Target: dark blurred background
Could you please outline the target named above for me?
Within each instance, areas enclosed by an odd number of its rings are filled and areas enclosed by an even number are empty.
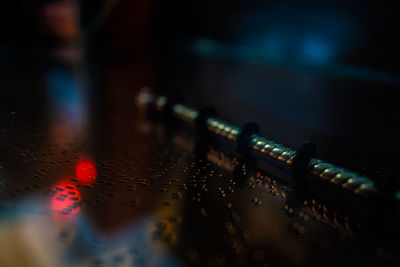
[[[151,85],[159,94],[179,95],[184,103],[196,107],[214,105],[222,117],[239,125],[251,119],[259,122],[263,135],[296,148],[307,139],[317,143],[319,157],[377,179],[388,169],[398,168],[394,164],[398,151],[398,103],[400,46],[398,35],[399,17],[397,8],[383,1],[204,1],[116,0],[70,0],[54,1],[44,0],[16,1],[2,2],[0,21],[0,110],[3,118],[12,114],[31,116],[57,111],[70,116],[81,117],[84,109],[92,122],[102,117],[117,120],[134,115],[133,100],[138,88]]]

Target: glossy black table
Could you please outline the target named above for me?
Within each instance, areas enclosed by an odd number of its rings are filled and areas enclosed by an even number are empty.
[[[152,67],[145,62],[127,66],[111,66],[99,73],[79,64],[65,66],[61,64],[41,65],[25,62],[7,66],[1,78],[0,171],[0,266],[290,266],[391,266],[400,264],[398,239],[383,227],[385,218],[376,215],[373,222],[337,208],[332,202],[309,194],[300,198],[296,197],[296,189],[292,183],[266,173],[263,169],[246,166],[242,159],[200,142],[192,130],[153,119],[134,103],[137,89],[144,85],[156,83]],[[195,107],[204,104],[214,104],[228,120],[241,123],[245,120],[264,118],[260,124],[271,137],[296,146],[308,132],[280,128],[273,122],[281,119],[278,115],[272,121],[263,115],[267,108],[257,112],[252,104],[238,112],[236,96],[249,100],[257,97],[257,93],[229,92],[231,87],[222,88],[214,94],[210,93],[212,73],[224,73],[226,77],[220,77],[219,84],[240,78],[230,75],[248,69],[264,71],[264,67],[241,64],[229,67],[223,62],[211,61],[197,63],[197,73],[203,73],[203,90],[190,89],[184,100]],[[322,156],[330,155],[340,163],[344,159],[357,157],[343,152],[329,154],[338,142],[323,135],[316,135],[322,147]],[[356,171],[374,168],[368,164],[348,161],[348,165]],[[219,97],[223,94],[228,95],[226,99]]]
[[[195,153],[196,143],[194,136],[186,131],[171,131],[166,124],[149,120],[136,109],[129,119],[116,121],[99,120],[88,129],[79,116],[76,121],[53,115],[32,119],[22,118],[13,112],[4,118],[1,131],[0,238],[2,245],[0,252],[1,265],[8,266],[178,266],[184,265],[209,266],[295,266],[346,265],[369,266],[385,264],[394,265],[399,261],[396,240],[371,238],[364,226],[347,214],[343,214],[313,198],[294,204],[287,201],[293,188],[276,178],[267,176],[260,170],[245,169],[238,160],[213,149],[202,155]]]

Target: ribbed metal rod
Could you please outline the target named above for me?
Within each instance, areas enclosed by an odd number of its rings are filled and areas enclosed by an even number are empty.
[[[372,179],[360,175],[319,159],[314,158],[310,160],[308,168],[308,174],[336,185],[339,185],[345,189],[349,190],[356,194],[364,196],[368,196],[376,194],[377,190]],[[269,159],[276,160],[286,167],[291,167],[297,151],[293,149],[257,134],[251,136],[249,144],[250,150],[259,156]],[[234,125],[216,117],[207,117],[206,122],[207,130],[218,136],[228,139],[232,141],[236,141],[240,132],[240,127]],[[200,112],[181,104],[173,104],[170,108],[175,117],[192,124],[194,124],[200,113]],[[167,98],[163,97],[155,97],[156,108],[161,111],[165,109],[167,102]],[[396,195],[397,201],[400,201],[400,190]]]

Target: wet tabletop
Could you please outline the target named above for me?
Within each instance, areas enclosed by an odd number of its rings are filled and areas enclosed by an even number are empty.
[[[294,204],[288,200],[294,189],[277,177],[270,177],[261,170],[247,168],[239,159],[226,155],[213,147],[202,153],[196,153],[199,143],[189,129],[173,129],[167,124],[147,118],[142,111],[133,108],[129,116],[113,119],[106,116],[97,116],[95,122],[86,117],[54,113],[30,117],[11,112],[2,118],[1,132],[0,179],[0,266],[258,266],[330,266],[343,265],[369,266],[399,263],[399,251],[395,241],[377,241],[364,233],[365,229],[362,223],[311,197]]]

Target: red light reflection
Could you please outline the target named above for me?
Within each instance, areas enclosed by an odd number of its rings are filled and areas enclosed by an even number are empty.
[[[79,162],[76,167],[76,175],[78,180],[81,184],[88,185],[92,184],[96,179],[97,175],[97,171],[95,166],[93,162],[90,160],[86,159]]]
[[[52,197],[51,204],[51,211],[57,212],[57,214],[64,218],[70,218],[79,211],[79,203],[81,199],[80,194],[74,184],[63,182],[55,186],[54,189],[57,193]]]

